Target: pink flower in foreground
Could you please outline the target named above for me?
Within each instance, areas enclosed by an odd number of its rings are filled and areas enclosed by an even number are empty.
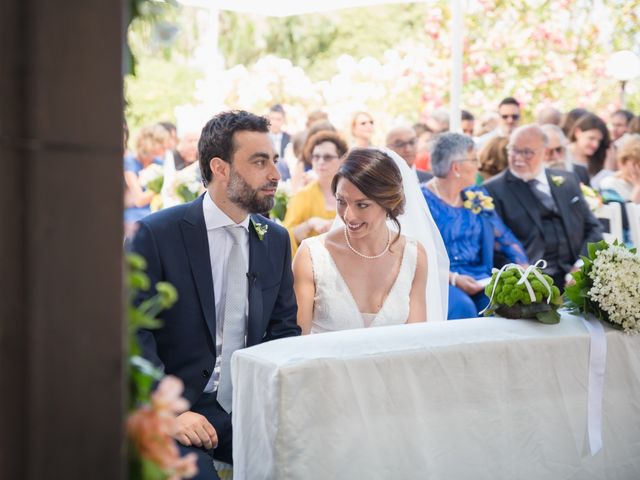
[[[127,421],[127,430],[130,439],[140,456],[156,464],[169,475],[172,480],[176,480],[180,478],[191,478],[197,473],[196,454],[191,454],[181,458],[178,447],[172,436],[176,428],[176,415],[188,409],[189,403],[181,397],[183,386],[182,382],[175,377],[167,376],[160,383],[156,391],[152,394],[151,405],[144,405],[130,415]]]
[[[151,396],[151,403],[153,408],[160,412],[168,412],[174,414],[180,414],[189,409],[189,402],[181,396],[184,388],[183,382],[176,377],[170,375],[163,378],[157,388]]]

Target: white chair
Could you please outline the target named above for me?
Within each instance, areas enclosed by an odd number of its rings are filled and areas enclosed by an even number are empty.
[[[608,232],[604,232],[603,236],[604,240],[610,243],[617,239],[621,243],[623,240],[622,212],[620,203],[614,202],[600,206],[594,213],[598,219],[604,219],[608,220],[609,226]]]
[[[629,225],[630,232],[631,236],[631,240],[633,244],[636,248],[640,249],[640,204],[639,204],[629,202],[625,204]]]

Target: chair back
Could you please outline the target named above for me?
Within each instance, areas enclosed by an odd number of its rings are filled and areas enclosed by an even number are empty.
[[[625,206],[629,223],[629,227],[631,236],[631,240],[634,246],[640,249],[640,204],[629,202],[625,204]]]
[[[610,243],[617,239],[619,242],[623,242],[623,232],[622,213],[621,204],[616,202],[610,202],[612,203],[601,205],[594,213],[598,219],[606,219],[609,225],[608,230],[604,232],[603,236],[604,240]]]

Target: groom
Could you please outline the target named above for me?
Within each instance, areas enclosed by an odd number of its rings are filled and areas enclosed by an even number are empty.
[[[204,126],[198,146],[201,173],[207,191],[194,202],[158,212],[141,220],[132,249],[146,258],[151,282],[168,281],[176,287],[180,298],[174,306],[160,315],[163,325],[159,330],[140,330],[139,338],[145,357],[170,374],[180,377],[185,385],[185,395],[192,408],[178,416],[179,429],[175,436],[183,453],[194,452],[198,455],[199,478],[218,478],[211,457],[232,464],[231,396],[230,359],[234,350],[269,340],[298,335],[300,330],[296,323],[297,306],[293,290],[289,237],[286,230],[256,213],[270,210],[280,176],[276,167],[277,157],[268,134],[268,120],[243,111],[219,113]]]

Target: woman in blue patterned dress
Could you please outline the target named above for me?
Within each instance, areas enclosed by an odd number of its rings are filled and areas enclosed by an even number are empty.
[[[421,188],[444,241],[450,261],[448,320],[475,317],[488,303],[488,299],[484,294],[484,280],[490,278],[494,260],[494,250],[498,251],[510,262],[527,265],[528,259],[522,245],[496,214],[492,200],[485,189],[474,185],[478,168],[478,162],[473,141],[470,137],[455,133],[446,133],[439,136],[432,147],[431,162],[434,177]]]

